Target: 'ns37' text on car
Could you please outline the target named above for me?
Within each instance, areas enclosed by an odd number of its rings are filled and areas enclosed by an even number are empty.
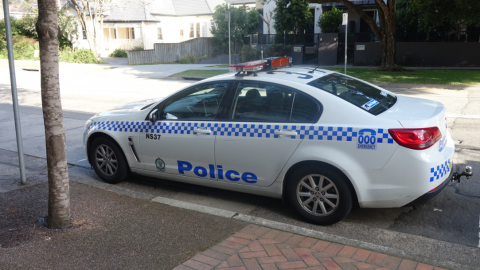
[[[161,100],[134,103],[95,115],[85,125],[84,142],[88,159],[99,176],[106,182],[117,183],[126,179],[130,173],[236,191],[287,199],[302,216],[311,222],[326,225],[338,222],[348,214],[354,202],[365,208],[390,208],[423,203],[435,198],[454,176],[453,165],[454,143],[447,128],[444,105],[438,102],[401,96],[352,77],[325,70],[288,67],[274,70],[256,72],[256,76],[231,73],[198,82]]]

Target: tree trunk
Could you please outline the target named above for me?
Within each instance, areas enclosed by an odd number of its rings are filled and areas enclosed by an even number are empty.
[[[351,1],[347,0],[306,0],[311,3],[341,3],[359,15],[371,28],[377,38],[382,50],[382,61],[379,70],[396,71],[406,71],[396,64],[396,13],[395,6],[396,0],[375,0],[375,3],[377,7],[380,26],[378,26],[377,22],[358,6]]]
[[[38,0],[38,20],[36,24],[36,29],[39,37],[40,53],[41,81],[41,95],[44,120],[46,143],[48,178],[49,189],[48,210],[47,226],[51,228],[64,228],[70,226],[70,203],[68,169],[67,164],[65,135],[63,123],[63,116],[60,96],[59,77],[58,50],[58,38],[61,34],[58,26],[56,0]]]

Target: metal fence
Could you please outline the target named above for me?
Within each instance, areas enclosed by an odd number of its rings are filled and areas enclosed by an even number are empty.
[[[208,58],[214,57],[213,48],[213,42],[212,38],[196,38],[180,43],[154,43],[154,50],[132,51],[127,51],[128,63],[130,65],[176,62],[182,57],[193,55],[197,60],[205,56]]]
[[[430,33],[418,32],[396,32],[396,41],[399,42],[480,42],[480,31],[458,31],[454,32],[434,32]],[[372,33],[368,32],[366,33],[355,33],[355,42],[378,42],[377,37]]]
[[[312,45],[318,43],[318,34],[255,34],[251,36],[251,44],[262,45],[266,45],[275,43],[279,44],[290,45]]]

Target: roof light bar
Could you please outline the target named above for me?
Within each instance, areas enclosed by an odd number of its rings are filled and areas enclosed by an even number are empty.
[[[265,65],[265,61],[263,60],[257,60],[259,61],[254,61],[243,63],[236,64],[228,66],[230,67],[230,71],[247,72],[253,72],[263,70]]]
[[[290,65],[292,62],[292,58],[286,56],[284,57],[275,57],[267,58],[263,60],[259,60],[242,63],[230,65],[230,71],[235,72],[255,72],[263,70],[270,70]]]

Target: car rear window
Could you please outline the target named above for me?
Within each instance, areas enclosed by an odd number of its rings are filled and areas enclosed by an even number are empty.
[[[330,74],[310,82],[307,84],[309,85],[325,91],[345,100],[370,113],[377,115],[387,110],[395,104],[397,99],[397,97],[386,92],[355,79],[339,74]]]

